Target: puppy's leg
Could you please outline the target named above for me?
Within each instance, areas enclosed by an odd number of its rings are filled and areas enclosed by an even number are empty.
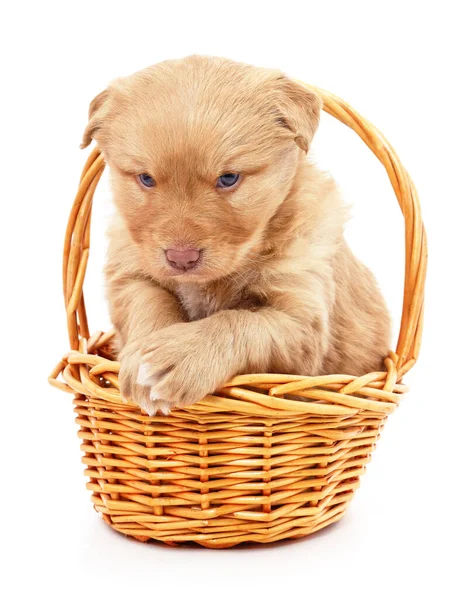
[[[143,348],[141,368],[138,375],[138,383],[151,387],[151,397],[162,399],[161,403],[154,403],[160,408],[185,406],[193,403],[220,387],[236,374],[248,372],[283,372],[316,373],[320,371],[327,348],[327,323],[321,310],[311,315],[298,302],[292,313],[272,307],[266,307],[259,310],[228,310],[219,312],[207,318],[191,323],[175,324],[160,331],[151,344]]]
[[[158,331],[173,324],[184,321],[182,310],[174,295],[150,282],[134,279],[125,279],[121,281],[110,281],[108,291],[112,320],[120,337],[122,348],[119,357],[121,365],[119,377],[121,396],[131,399],[149,413],[153,412],[153,405],[150,396],[150,388],[136,384],[141,358],[141,348],[155,344]],[[156,408],[160,410],[164,407],[158,402]]]

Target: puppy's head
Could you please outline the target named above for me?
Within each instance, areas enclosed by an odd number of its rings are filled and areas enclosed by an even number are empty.
[[[245,261],[251,260],[269,222],[290,191],[299,162],[307,151],[318,124],[321,104],[317,96],[278,72],[215,58],[193,56],[182,60],[165,62],[114,82],[91,102],[89,122],[84,134],[83,148],[95,138],[111,169],[115,202],[134,241],[141,250],[145,269],[156,279],[179,277],[185,280],[208,281],[220,278],[240,268]]]

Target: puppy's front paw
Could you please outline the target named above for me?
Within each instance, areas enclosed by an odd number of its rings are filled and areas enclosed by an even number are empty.
[[[158,381],[155,375],[151,375],[149,374],[151,370],[147,362],[140,362],[137,375],[137,386],[143,390],[143,395],[145,398],[149,397],[149,400],[144,400],[148,408],[146,410],[150,416],[159,413],[167,416],[172,408],[172,403],[164,400],[160,397],[159,392],[156,387]]]
[[[125,400],[131,400],[152,417],[158,411],[168,415],[169,409],[165,403],[160,403],[151,399],[150,388],[137,384],[137,379],[140,368],[141,353],[140,350],[132,345],[122,351],[119,357],[120,365],[119,379],[121,396]]]
[[[154,341],[142,349],[140,364],[137,375],[136,381],[139,386],[149,390],[150,403],[155,411],[159,411],[165,414],[175,407],[183,407],[193,404],[225,383],[229,376],[226,361],[219,353],[217,346],[213,345],[199,322],[175,324],[157,332],[156,336]]]

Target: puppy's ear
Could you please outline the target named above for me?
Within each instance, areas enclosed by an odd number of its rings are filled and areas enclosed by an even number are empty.
[[[280,115],[278,119],[279,123],[291,131],[294,135],[294,140],[301,149],[307,153],[313,137],[318,127],[322,105],[322,100],[317,94],[285,76],[281,75],[277,80],[280,93],[280,98],[279,109]]]
[[[107,117],[108,108],[109,90],[104,90],[93,99],[89,107],[88,119],[89,119],[83,135],[83,139],[80,147],[85,148],[90,144],[96,133],[102,126],[105,118]]]

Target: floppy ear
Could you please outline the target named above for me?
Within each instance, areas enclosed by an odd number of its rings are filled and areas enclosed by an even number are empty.
[[[322,105],[322,100],[317,94],[283,75],[278,78],[278,86],[280,90],[280,100],[279,109],[282,116],[277,120],[294,134],[294,140],[301,149],[307,153],[313,137],[318,127]]]
[[[82,142],[80,147],[85,148],[90,144],[95,134],[102,126],[104,119],[107,115],[108,109],[107,105],[108,103],[109,94],[108,90],[104,90],[94,98],[90,104],[88,116],[89,120],[84,132]]]

